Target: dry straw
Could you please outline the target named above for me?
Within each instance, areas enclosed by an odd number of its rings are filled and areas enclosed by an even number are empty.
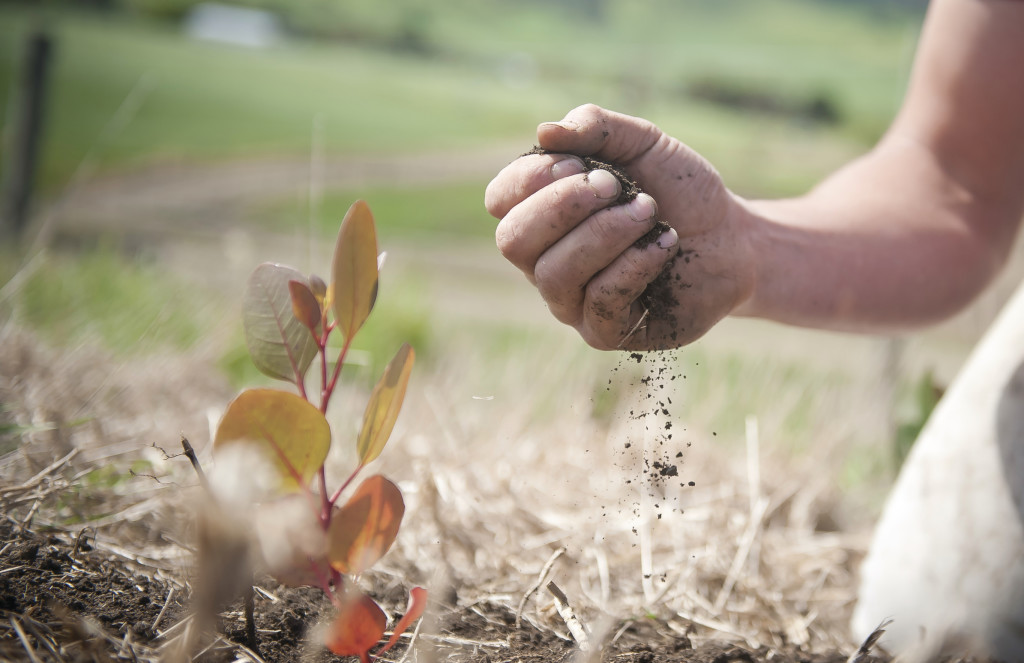
[[[682,381],[665,389],[674,396],[671,411],[638,418],[636,411],[650,406],[641,377],[660,366],[683,371],[673,358],[632,365],[610,364],[606,355],[581,351],[574,338],[553,336],[543,358],[523,352],[484,356],[466,350],[414,376],[406,406],[380,470],[400,481],[408,509],[397,544],[367,581],[397,597],[412,584],[427,584],[436,600],[419,633],[410,660],[430,660],[432,651],[454,661],[510,649],[515,623],[580,648],[592,660],[643,621],[667,638],[733,642],[752,648],[796,645],[811,651],[856,651],[846,630],[856,587],[855,568],[866,547],[868,517],[852,528],[834,530],[831,523],[843,521],[836,466],[823,461],[845,439],[841,433],[802,460],[779,448],[779,424],[751,416],[738,440],[713,435],[708,419],[689,409]],[[89,524],[88,539],[99,552],[160,583],[164,607],[151,625],[157,640],[144,645],[112,636],[87,620],[67,615],[63,634],[89,631],[132,661],[169,660],[174,648],[193,639],[191,618],[168,617],[167,606],[180,604],[188,594],[192,551],[183,489],[196,486],[197,479],[185,458],[168,458],[153,445],[172,451],[185,430],[206,463],[206,409],[226,403],[229,391],[200,367],[200,358],[177,358],[176,371],[153,369],[159,359],[123,360],[114,374],[95,379],[102,359],[87,351],[61,354],[62,379],[56,380],[50,356],[36,342],[8,327],[3,330],[4,373],[0,387],[16,421],[30,428],[21,449],[1,458],[3,516],[20,527],[48,525],[71,545],[86,529],[57,521],[53,496],[102,463],[124,467],[143,456],[153,461],[150,474],[92,493],[88,507],[109,514]],[[32,660],[61,650],[57,634],[25,613],[0,621],[0,640]],[[511,616],[491,638],[463,637],[447,628],[462,615],[492,621],[500,614]],[[342,394],[330,416],[339,441],[358,423],[357,405],[366,398]],[[238,660],[261,661],[259,655],[220,633],[203,647]],[[599,413],[597,402],[607,388],[621,395],[609,412]],[[347,465],[350,452],[338,445],[326,469]],[[260,599],[271,603],[279,589],[261,584]],[[0,574],[17,571],[0,553]],[[60,424],[85,415],[90,421],[80,427]],[[651,469],[668,458],[676,473]],[[32,424],[48,417],[58,424],[51,429]],[[852,430],[850,422],[836,421],[834,430]],[[669,421],[675,434],[670,442],[663,436]]]

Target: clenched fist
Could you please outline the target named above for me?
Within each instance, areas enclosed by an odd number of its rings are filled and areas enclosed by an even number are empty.
[[[500,220],[495,234],[500,251],[534,283],[556,319],[575,328],[587,343],[598,349],[661,350],[690,344],[749,297],[753,287],[752,253],[743,228],[749,216],[706,159],[646,121],[588,105],[572,110],[561,122],[540,124],[537,141],[544,153],[524,155],[502,170],[487,187],[485,201],[488,211]],[[625,204],[617,204],[623,183],[607,170],[589,170],[582,157],[591,157],[616,165],[644,191]],[[668,225],[652,242],[637,242],[655,227],[657,219]]]

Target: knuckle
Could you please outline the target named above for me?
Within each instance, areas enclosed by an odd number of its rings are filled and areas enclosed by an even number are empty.
[[[517,159],[501,170],[486,186],[484,194],[484,204],[487,211],[493,216],[500,219],[506,215],[517,205],[552,182],[552,177],[550,172],[554,157],[547,155],[527,155]]]
[[[541,294],[546,296],[546,291],[550,289],[550,284],[558,281],[552,276],[552,261],[542,256],[538,260],[534,268],[534,275],[539,289],[541,289]]]
[[[516,256],[516,252],[518,234],[514,220],[507,217],[497,225],[495,232],[495,239],[497,247],[502,255],[507,259],[512,260]]]
[[[600,334],[586,326],[578,330],[583,340],[591,347],[597,350],[607,351],[616,349],[616,343],[611,343],[601,334]]]
[[[628,309],[628,304],[633,300],[632,291],[628,286],[606,283],[599,278],[595,278],[588,283],[586,287],[585,298],[588,303],[588,312],[597,320],[608,322],[621,316],[624,309]]]
[[[563,271],[560,265],[553,261],[542,256],[537,262],[534,268],[535,284],[542,297],[550,304],[559,305],[563,303],[564,299],[562,292],[563,288],[561,275]]]
[[[694,191],[698,194],[697,197],[702,203],[707,204],[711,203],[720,199],[725,191],[725,187],[720,175],[713,165],[701,158],[695,169],[692,185]]]
[[[633,298],[637,297],[646,285],[651,271],[650,260],[646,259],[646,252],[638,250],[628,250],[622,254],[623,268],[623,272],[633,283],[638,284],[631,287],[622,286],[623,294],[628,290],[629,293],[633,293]]]
[[[605,210],[592,216],[585,226],[595,246],[603,246],[610,242],[614,239],[616,226],[614,217],[610,210]]]

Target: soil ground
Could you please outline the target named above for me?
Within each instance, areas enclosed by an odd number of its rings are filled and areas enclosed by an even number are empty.
[[[125,563],[125,559],[92,547],[87,534],[79,537],[33,532],[7,519],[0,524],[0,607],[8,624],[0,631],[0,661],[64,661],[159,660],[188,614],[187,585]],[[525,622],[516,627],[516,615],[504,606],[483,603],[459,608],[444,606],[433,635],[419,638],[416,655],[427,660],[491,662],[506,661],[571,661],[581,656],[575,645]],[[241,656],[271,662],[332,660],[331,656],[308,640],[307,629],[328,614],[331,606],[318,589],[278,587],[271,582],[258,592],[255,604],[258,646],[244,650],[246,639],[240,601],[222,614],[215,638],[197,661],[232,661]],[[732,643],[710,642],[694,647],[688,637],[653,618],[615,624],[614,637],[603,646],[599,660],[645,663],[712,663],[773,661],[780,663],[842,663],[847,657],[842,653],[811,654],[794,647],[749,649]],[[408,647],[398,646],[391,655],[400,659]],[[864,662],[889,660],[870,656]]]

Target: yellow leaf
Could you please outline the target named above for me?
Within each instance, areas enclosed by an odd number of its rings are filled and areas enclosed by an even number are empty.
[[[346,504],[333,513],[328,533],[328,562],[340,573],[358,574],[370,567],[386,553],[396,538],[404,513],[404,501],[398,487],[383,476],[375,475],[364,481]]]
[[[342,222],[337,239],[332,266],[331,300],[336,322],[346,340],[351,339],[363,325],[372,310],[376,298],[378,285],[377,242],[375,223],[367,203],[359,199],[349,209]]]
[[[269,389],[250,389],[243,392],[230,403],[220,423],[214,441],[214,452],[231,445],[242,444],[252,445],[264,452],[273,463],[280,477],[282,491],[291,492],[306,486],[325,461],[331,442],[331,434],[329,424],[319,410],[304,399],[292,393]]]
[[[379,456],[389,438],[401,409],[416,353],[407,342],[400,349],[386,367],[384,373],[374,389],[365,410],[362,427],[357,442],[357,451],[361,465],[365,465]]]

